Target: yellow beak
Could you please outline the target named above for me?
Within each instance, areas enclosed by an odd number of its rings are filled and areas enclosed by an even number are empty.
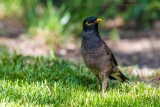
[[[97,23],[103,20],[102,19],[98,18],[94,21]]]

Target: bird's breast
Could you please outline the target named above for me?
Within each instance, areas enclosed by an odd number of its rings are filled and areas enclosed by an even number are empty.
[[[82,49],[83,47],[84,51],[89,52],[93,52],[93,53],[99,49],[101,45],[101,43],[100,39],[96,37],[91,37],[93,38],[86,39],[82,39]]]

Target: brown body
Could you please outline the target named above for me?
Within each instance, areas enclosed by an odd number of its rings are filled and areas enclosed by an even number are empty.
[[[98,25],[96,22],[95,25],[92,21],[92,23],[88,25],[85,25],[85,22],[87,21],[84,21],[82,36],[81,51],[83,58],[84,61],[86,65],[97,77],[99,81],[99,85],[100,84],[100,80],[102,80],[102,95],[107,85],[107,78],[113,79],[117,80],[121,82],[129,82],[127,78],[121,73],[117,66],[118,66],[117,62],[115,58],[110,49],[101,38],[98,31]],[[91,18],[93,18],[92,16]],[[88,22],[86,23],[88,24]],[[92,27],[93,25],[93,29]]]
[[[106,51],[105,46],[105,44],[101,43],[99,47],[100,48],[96,48],[92,50],[90,50],[84,47],[82,43],[81,50],[81,52],[85,63],[88,68],[93,72],[98,75],[100,72],[101,71],[108,71],[109,74],[112,69],[111,54],[111,53]]]

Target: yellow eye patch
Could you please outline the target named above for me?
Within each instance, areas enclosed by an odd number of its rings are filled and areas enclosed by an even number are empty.
[[[87,25],[91,25],[93,23],[90,23],[86,22]]]

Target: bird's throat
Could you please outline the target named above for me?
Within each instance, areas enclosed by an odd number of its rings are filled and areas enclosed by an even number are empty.
[[[100,47],[101,43],[101,39],[98,37],[93,35],[89,36],[89,34],[87,38],[85,35],[82,39],[83,45],[85,49],[89,51],[94,50]]]

